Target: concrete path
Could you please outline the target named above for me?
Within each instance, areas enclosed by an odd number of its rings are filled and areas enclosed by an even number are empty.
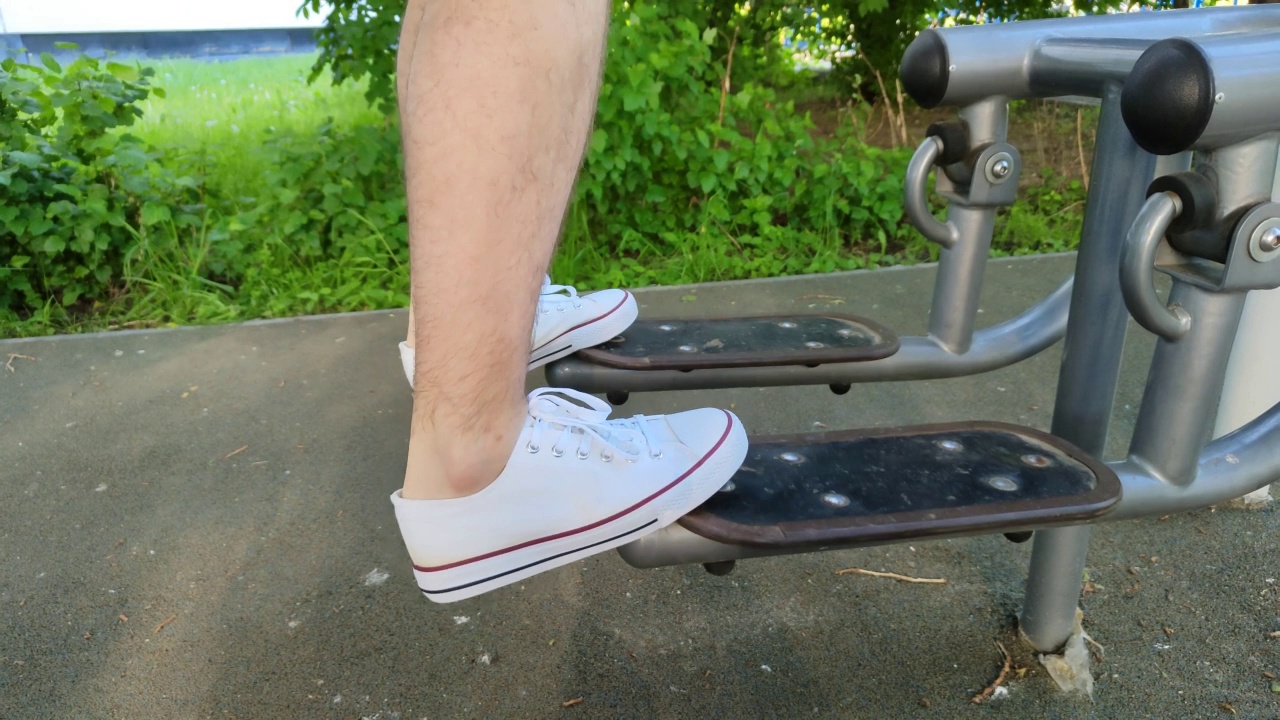
[[[1267,673],[1280,674],[1280,571],[1274,560],[1280,513],[1227,509],[1097,527],[1089,562],[1086,627],[1106,649],[1094,700],[1062,694],[1017,640],[1014,627],[1030,547],[987,537],[743,562],[730,577],[712,577],[697,566],[637,572],[611,553],[454,606],[431,605],[416,590],[387,497],[401,479],[410,399],[395,350],[404,314],[381,312],[243,325],[0,342],[0,403],[0,718],[6,718],[943,718],[1277,718],[1280,708]],[[623,412],[658,412],[705,404],[732,405],[755,434],[976,418],[1048,425],[1059,356],[1056,348],[1022,365],[971,379],[858,387],[841,398],[820,387],[634,396]],[[867,314],[910,334],[925,323],[933,269],[913,269],[641,292],[642,312],[691,314],[816,306]],[[992,262],[987,277],[983,324],[1010,317],[1055,287],[1070,271],[1071,257]],[[1133,333],[1117,406],[1114,451],[1123,450],[1143,384],[1151,340]],[[1006,696],[982,707],[968,703],[1000,670],[999,640],[1016,653],[1016,672]],[[948,579],[947,585],[917,585],[833,572],[851,566]]]

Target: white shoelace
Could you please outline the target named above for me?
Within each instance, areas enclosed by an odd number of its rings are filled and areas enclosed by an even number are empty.
[[[603,444],[601,459],[609,463],[617,452],[629,462],[636,462],[647,451],[652,459],[661,458],[662,452],[650,450],[656,444],[647,427],[647,417],[640,415],[623,419],[606,420],[611,410],[608,404],[592,396],[570,389],[545,388],[533,391],[528,397],[530,418],[535,425],[525,448],[530,453],[540,452],[545,434],[557,434],[550,450],[555,457],[562,457],[576,439],[575,457],[584,460],[588,458],[595,443]]]
[[[582,308],[581,299],[573,286],[559,285],[554,285],[547,282],[542,286],[540,300],[540,313],[545,314],[550,312],[550,306],[554,306],[557,310],[562,312],[566,310],[566,303],[572,303],[574,309]]]

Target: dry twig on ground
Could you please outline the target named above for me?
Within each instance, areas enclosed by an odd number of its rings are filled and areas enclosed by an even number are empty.
[[[13,365],[13,361],[17,359],[21,359],[35,362],[36,358],[31,356],[15,353],[8,353],[7,359],[5,365],[6,370],[11,373],[16,371]]]
[[[887,578],[909,583],[928,584],[945,584],[949,581],[943,578],[920,578],[908,576],[890,572],[880,572],[857,568],[848,568],[836,571],[835,575],[856,574],[866,575],[876,577]]]
[[[997,642],[996,644],[1003,656],[1003,663],[1002,668],[997,678],[981,692],[972,698],[972,703],[978,704],[991,697],[1007,678],[1012,668],[1012,659],[1010,655],[1001,643]]]

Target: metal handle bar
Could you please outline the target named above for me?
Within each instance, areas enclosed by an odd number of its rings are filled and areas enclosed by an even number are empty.
[[[1136,321],[1147,330],[1171,342],[1178,340],[1190,330],[1191,318],[1181,307],[1166,307],[1157,294],[1154,285],[1154,262],[1159,245],[1172,222],[1181,212],[1181,202],[1174,193],[1162,192],[1153,195],[1147,200],[1139,212],[1125,239],[1120,258],[1120,279],[1121,289],[1127,308]]]
[[[944,150],[942,140],[937,137],[927,137],[916,150],[906,170],[904,207],[909,221],[928,239],[946,248],[951,248],[957,243],[959,236],[958,230],[954,225],[937,220],[928,209],[928,179],[931,170]]]

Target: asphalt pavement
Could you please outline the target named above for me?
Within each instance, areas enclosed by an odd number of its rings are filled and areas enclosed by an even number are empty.
[[[729,577],[712,577],[697,566],[640,571],[610,552],[463,603],[436,606],[417,592],[387,497],[403,478],[410,397],[395,348],[404,330],[404,312],[376,312],[234,325],[0,341],[0,427],[0,718],[381,718],[1278,718],[1280,710],[1280,575],[1275,548],[1280,512],[1222,507],[1164,518],[1096,526],[1082,606],[1087,630],[1105,649],[1093,698],[1061,693],[1017,637],[1016,622],[1030,549],[993,536],[745,561]],[[707,405],[731,406],[756,435],[976,418],[1048,427],[1060,354],[1058,346],[1014,367],[971,378],[858,386],[842,397],[823,387],[637,394],[618,413],[660,412]],[[908,335],[924,330],[934,268],[916,268],[637,291],[643,313],[687,315],[821,307],[870,316]],[[1042,297],[1070,273],[1072,256],[992,261],[987,274],[980,324],[1008,318]],[[1152,340],[1137,329],[1130,334],[1113,425],[1111,458],[1124,450],[1144,383]],[[969,701],[1002,670],[997,641],[1014,653],[1005,691],[980,706]],[[848,566],[946,580],[946,584],[917,584],[834,572]]]

